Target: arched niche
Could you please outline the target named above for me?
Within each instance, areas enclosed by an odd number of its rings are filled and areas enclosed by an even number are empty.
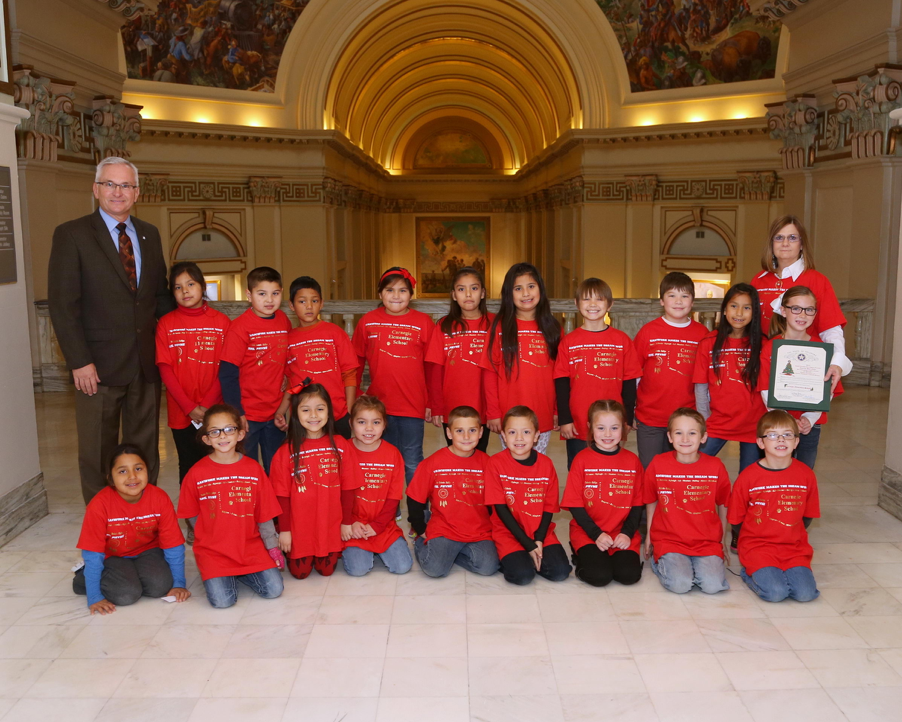
[[[662,245],[661,262],[661,272],[682,271],[698,282],[730,285],[736,266],[736,242],[735,227],[731,222],[735,217],[735,209],[710,209],[695,206],[686,213],[686,209],[664,209],[664,222],[665,234]]]
[[[244,225],[243,213],[230,210],[198,209],[200,210],[170,211],[170,222],[174,228],[169,256],[170,264],[183,261],[193,261],[200,267],[210,285],[216,284],[218,300],[232,300],[242,298],[242,277],[247,268],[247,252],[239,234]],[[237,222],[236,226],[229,220]]]
[[[454,115],[442,117],[434,117],[423,122],[414,122],[408,130],[402,133],[397,142],[398,150],[392,162],[394,168],[405,172],[428,173],[477,173],[497,171],[512,167],[510,149],[502,149],[497,130],[493,132],[472,117]],[[446,158],[439,157],[443,146],[447,146]]]

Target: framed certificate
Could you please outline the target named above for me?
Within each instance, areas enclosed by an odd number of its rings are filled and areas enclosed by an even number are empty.
[[[773,342],[767,407],[771,408],[808,411],[829,411],[831,398],[831,383],[824,380],[833,355],[833,345],[829,343],[794,341],[780,339]]]

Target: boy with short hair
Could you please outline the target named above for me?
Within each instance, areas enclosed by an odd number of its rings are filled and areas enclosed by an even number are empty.
[[[448,414],[446,433],[452,444],[436,452],[420,463],[407,490],[409,517],[412,530],[417,534],[414,544],[415,555],[424,573],[431,577],[447,577],[454,564],[481,575],[492,575],[499,569],[499,560],[492,538],[492,527],[489,508],[485,505],[485,473],[489,460],[487,455],[476,448],[484,430],[478,412],[470,406],[458,406]],[[427,503],[431,508],[431,516],[426,523]]]
[[[637,389],[636,421],[638,454],[643,466],[647,467],[655,455],[668,452],[667,429],[668,419],[676,408],[696,408],[692,377],[699,343],[708,332],[705,326],[691,319],[695,291],[693,281],[684,273],[670,272],[662,280],[660,286],[660,301],[664,311],[663,316],[644,325],[633,341],[642,366],[642,377]]]
[[[705,593],[711,594],[730,589],[725,574],[725,558],[729,562],[729,548],[725,538],[726,508],[730,495],[730,478],[720,458],[699,454],[699,447],[707,438],[705,420],[695,409],[679,407],[669,418],[666,434],[675,451],[656,456],[646,469],[644,481],[649,530],[645,544],[645,559],[653,552],[652,569],[665,588],[676,593],[688,593],[695,584]]]
[[[560,343],[554,369],[556,395],[561,438],[566,440],[568,471],[579,452],[586,448],[591,435],[588,430],[588,409],[594,401],[604,399],[614,400],[623,404],[626,415],[626,427],[632,426],[636,397],[636,379],[642,375],[642,367],[628,334],[607,325],[604,318],[614,303],[610,286],[604,281],[594,277],[583,280],[576,289],[575,302],[583,321],[582,327],[568,333]]]
[[[224,402],[238,408],[241,413],[241,423],[247,433],[244,441],[245,455],[257,461],[259,447],[262,453],[263,465],[268,475],[272,458],[284,438],[284,433],[275,426],[274,418],[283,398],[282,390],[285,373],[287,339],[291,326],[289,319],[279,308],[282,296],[281,275],[271,267],[259,267],[252,270],[247,276],[247,299],[251,305],[244,313],[232,322],[226,335],[222,351],[219,375]]]
[[[325,387],[330,396],[333,407],[336,433],[350,440],[351,430],[349,411],[356,399],[358,361],[347,333],[335,324],[320,320],[319,315],[323,306],[323,298],[320,284],[313,277],[303,276],[294,280],[290,286],[289,301],[298,319],[298,326],[289,332],[287,340],[287,366],[288,386],[281,404],[275,416],[275,423],[282,430],[287,429],[288,420],[286,416],[290,403],[290,389],[308,379]]]
[[[757,425],[758,445],[764,452],[765,458],[747,467],[736,480],[729,506],[728,520],[739,537],[738,554],[742,565],[741,576],[751,590],[765,601],[778,602],[788,597],[801,602],[812,601],[820,595],[810,566],[813,550],[808,540],[807,529],[812,519],[820,516],[818,488],[815,474],[808,466],[791,457],[800,439],[797,421],[785,411],[775,410],[763,415]]]

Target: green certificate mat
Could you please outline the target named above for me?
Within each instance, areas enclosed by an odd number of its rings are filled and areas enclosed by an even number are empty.
[[[833,344],[817,342],[794,341],[780,339],[773,342],[767,406],[770,408],[807,411],[829,411],[831,399],[831,382],[824,381],[833,353]]]

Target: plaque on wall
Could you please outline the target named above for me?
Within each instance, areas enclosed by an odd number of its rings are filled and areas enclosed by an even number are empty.
[[[9,284],[17,282],[15,240],[13,226],[13,214],[11,180],[10,167],[0,167],[0,284]]]

